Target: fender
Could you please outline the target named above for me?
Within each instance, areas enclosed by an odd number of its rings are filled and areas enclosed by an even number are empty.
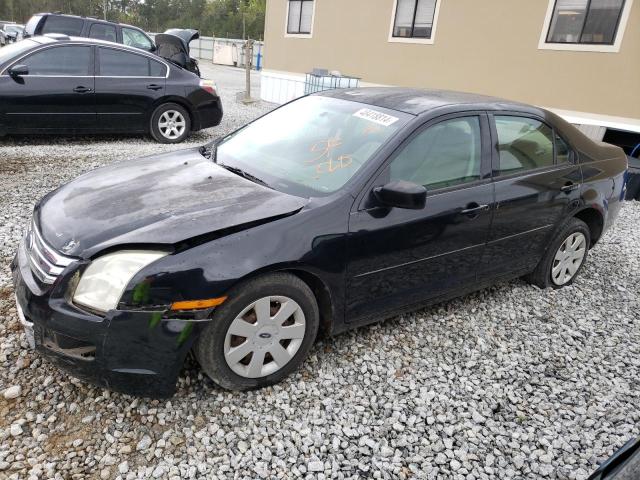
[[[138,309],[148,307],[168,306],[175,301],[208,299],[223,296],[234,286],[255,276],[280,271],[302,272],[319,280],[331,299],[330,316],[335,324],[344,322],[344,286],[347,262],[346,252],[347,214],[336,220],[335,210],[348,212],[350,197],[330,202],[314,209],[313,223],[307,207],[295,214],[201,243],[163,258],[145,268],[134,277],[123,294],[121,304]],[[145,297],[141,303],[140,295],[133,294],[144,284]]]

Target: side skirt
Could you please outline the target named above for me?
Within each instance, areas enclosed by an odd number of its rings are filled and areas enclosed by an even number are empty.
[[[406,313],[415,311],[438,304],[482,290],[492,286],[497,283],[516,279],[531,272],[527,269],[481,282],[461,290],[454,291],[397,309],[381,311],[380,313],[343,322],[339,325],[332,325],[331,336],[337,335],[359,327],[375,323]]]

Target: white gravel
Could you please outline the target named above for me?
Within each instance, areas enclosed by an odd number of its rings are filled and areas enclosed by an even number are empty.
[[[223,126],[198,133],[186,144],[176,147],[161,146],[146,138],[59,138],[37,137],[0,139],[0,392],[0,478],[121,478],[402,478],[586,478],[603,459],[640,431],[640,355],[640,233],[640,202],[626,203],[616,225],[590,254],[584,271],[574,286],[557,291],[538,289],[516,280],[454,301],[317,343],[303,369],[275,387],[247,393],[229,393],[214,386],[190,359],[181,376],[177,395],[169,401],[145,400],[98,389],[61,373],[28,350],[13,305],[9,263],[36,200],[53,188],[87,170],[113,161],[203,143],[271,108],[267,105],[242,106],[232,98],[241,89],[221,84],[226,112]],[[235,79],[236,70],[224,73]]]

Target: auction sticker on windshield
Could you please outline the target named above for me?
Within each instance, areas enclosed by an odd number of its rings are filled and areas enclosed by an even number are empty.
[[[354,113],[353,116],[371,121],[378,124],[385,126],[389,126],[399,120],[399,118],[380,112],[367,108],[363,108]]]

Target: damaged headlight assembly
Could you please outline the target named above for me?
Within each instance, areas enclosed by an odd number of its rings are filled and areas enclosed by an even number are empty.
[[[143,268],[168,254],[169,252],[145,250],[123,250],[104,255],[96,259],[86,268],[81,277],[73,295],[73,303],[103,313],[116,308],[127,285],[134,276]]]

